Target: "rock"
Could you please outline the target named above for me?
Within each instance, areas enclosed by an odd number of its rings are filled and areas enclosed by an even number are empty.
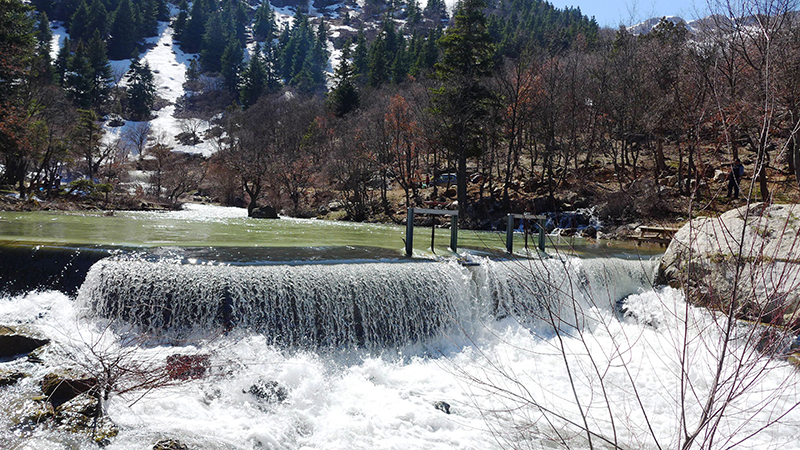
[[[28,353],[40,347],[49,343],[49,339],[35,337],[23,329],[5,326],[0,326],[0,358],[7,358]]]
[[[443,412],[447,414],[450,414],[450,404],[444,401],[438,401],[433,404],[434,408]]]
[[[97,385],[97,379],[89,376],[77,374],[68,370],[60,372],[52,372],[45,375],[41,383],[42,392],[46,395],[55,408],[70,400],[84,393],[96,393]]]
[[[278,214],[274,207],[268,205],[261,207],[257,208],[252,211],[249,216],[252,218],[267,219],[279,219]]]
[[[699,218],[691,221],[676,233],[661,261],[655,282],[684,288],[690,301],[697,304],[727,311],[731,296],[736,292],[734,306],[737,317],[796,328],[800,326],[800,320],[797,316],[800,294],[797,288],[800,278],[800,254],[797,250],[797,240],[800,235],[800,205],[776,205],[754,204],[729,211],[717,218]],[[734,286],[733,280],[738,267],[738,284]]]
[[[102,445],[110,443],[110,438],[115,437],[119,433],[119,429],[108,417],[101,414],[100,403],[96,397],[84,393],[68,401],[56,408],[54,418],[60,430],[76,433],[89,433],[94,441]]]
[[[276,8],[290,7],[299,8],[303,7],[306,11],[308,3],[307,0],[272,0],[271,5]]]
[[[29,428],[48,421],[54,417],[54,409],[45,396],[40,396],[21,399],[20,403],[12,402],[12,407],[10,410],[14,412],[14,417],[11,422],[16,426],[24,428]]]
[[[163,439],[156,442],[153,447],[153,450],[189,450],[189,447],[178,440],[174,439]]]
[[[314,8],[320,10],[320,9],[324,9],[329,7],[340,2],[340,0],[314,0],[313,3]]]
[[[28,376],[27,374],[21,372],[9,371],[0,371],[0,386],[7,386],[15,384],[19,380]]]
[[[260,400],[266,401],[268,403],[279,403],[285,401],[288,397],[288,392],[286,388],[280,385],[277,381],[271,380],[266,381],[262,380],[259,380],[249,388],[247,392]]]
[[[166,362],[166,369],[170,378],[174,380],[185,380],[202,378],[210,366],[210,355],[187,355],[175,354],[167,357]]]

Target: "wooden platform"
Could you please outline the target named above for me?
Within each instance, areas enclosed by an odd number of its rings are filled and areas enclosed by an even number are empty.
[[[673,227],[639,226],[640,234],[636,239],[640,241],[651,242],[658,243],[662,245],[668,245],[671,241],[675,233],[680,229]]]

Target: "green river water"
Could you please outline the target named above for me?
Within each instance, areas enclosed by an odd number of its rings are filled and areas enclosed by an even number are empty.
[[[208,254],[213,248],[216,253],[235,252],[238,259],[271,260],[367,258],[401,258],[405,256],[405,226],[386,224],[368,224],[310,219],[282,218],[278,220],[250,219],[243,209],[188,204],[185,210],[164,212],[116,211],[111,215],[101,212],[0,212],[0,245],[16,247],[33,245],[106,248],[144,249],[165,248],[193,249],[200,254]],[[664,251],[658,247],[547,236],[547,252],[555,251],[592,256],[640,255],[648,257]],[[458,230],[458,249],[478,254],[503,255],[505,250],[505,232]],[[416,227],[414,239],[414,257],[453,256],[449,249],[450,229],[436,229],[434,246],[431,250],[431,228]],[[524,254],[525,236],[515,232],[515,252]],[[527,239],[530,247],[534,248],[536,235]]]

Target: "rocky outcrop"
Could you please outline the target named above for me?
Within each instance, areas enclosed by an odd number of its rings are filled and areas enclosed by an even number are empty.
[[[42,392],[46,395],[55,408],[68,401],[84,393],[96,393],[97,389],[97,379],[88,376],[75,373],[69,370],[52,372],[44,376],[41,383]]]
[[[189,450],[189,447],[178,440],[174,439],[163,439],[155,443],[152,450]]]
[[[279,217],[277,212],[274,207],[270,206],[264,206],[255,209],[251,211],[250,216],[251,218],[270,219],[278,219]]]
[[[246,392],[252,395],[260,401],[273,404],[276,403],[280,403],[284,401],[288,398],[288,392],[286,388],[280,385],[277,381],[271,380],[259,380],[251,386]]]
[[[35,336],[31,333],[23,329],[5,326],[0,326],[0,358],[7,358],[22,354],[28,353],[48,343],[49,340]]]
[[[799,327],[800,283],[800,205],[776,205],[754,204],[729,211],[716,218],[700,218],[692,220],[677,232],[662,259],[656,282],[686,289],[688,299],[693,303],[726,311],[732,306],[737,317],[761,321],[767,323]]]
[[[84,433],[89,434],[94,441],[102,445],[110,443],[110,439],[116,436],[119,432],[118,427],[106,416],[102,414],[99,400],[95,397],[84,393],[76,397],[61,405],[55,409],[54,419],[59,429],[75,433]]]

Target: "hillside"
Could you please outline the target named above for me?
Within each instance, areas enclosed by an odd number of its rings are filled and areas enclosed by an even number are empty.
[[[719,213],[739,203],[725,199],[727,167],[735,156],[744,162],[743,196],[767,196],[774,201],[792,200],[797,196],[792,113],[799,103],[794,95],[797,41],[792,38],[793,16],[765,24],[775,45],[762,57],[788,62],[768,74],[774,80],[770,91],[749,88],[767,68],[754,65],[732,90],[722,89],[732,77],[717,60],[751,64],[760,46],[714,47],[731,36],[757,41],[751,20],[738,29],[733,21],[717,21],[702,32],[678,19],[649,21],[629,30],[604,30],[572,8],[562,10],[540,0],[465,2],[457,12],[444,3],[314,2],[306,8],[287,2],[249,3],[233,0],[172,4],[149,0],[135,8],[138,36],[125,43],[109,31],[126,12],[127,2],[94,1],[91,6],[56,1],[46,8],[62,21],[50,22],[51,36],[41,26],[27,50],[41,62],[27,83],[2,100],[17,109],[41,97],[39,111],[7,134],[2,179],[5,189],[23,200],[4,200],[8,208],[38,207],[24,200],[34,194],[40,207],[68,207],[76,202],[102,208],[172,206],[191,199],[247,207],[250,212],[267,204],[288,215],[355,220],[401,221],[408,205],[461,207],[465,227],[501,228],[507,212],[560,213],[587,210],[613,234],[623,236],[629,223],[681,222],[694,213]],[[97,25],[95,33],[68,8],[84,8]],[[122,55],[126,45],[134,47],[132,58],[107,60],[104,53]],[[758,125],[766,120],[774,125],[764,135]],[[764,99],[775,102],[775,109],[761,110]],[[717,52],[698,52],[700,41]],[[435,185],[444,175],[456,183]],[[465,48],[466,38],[480,44]]]

